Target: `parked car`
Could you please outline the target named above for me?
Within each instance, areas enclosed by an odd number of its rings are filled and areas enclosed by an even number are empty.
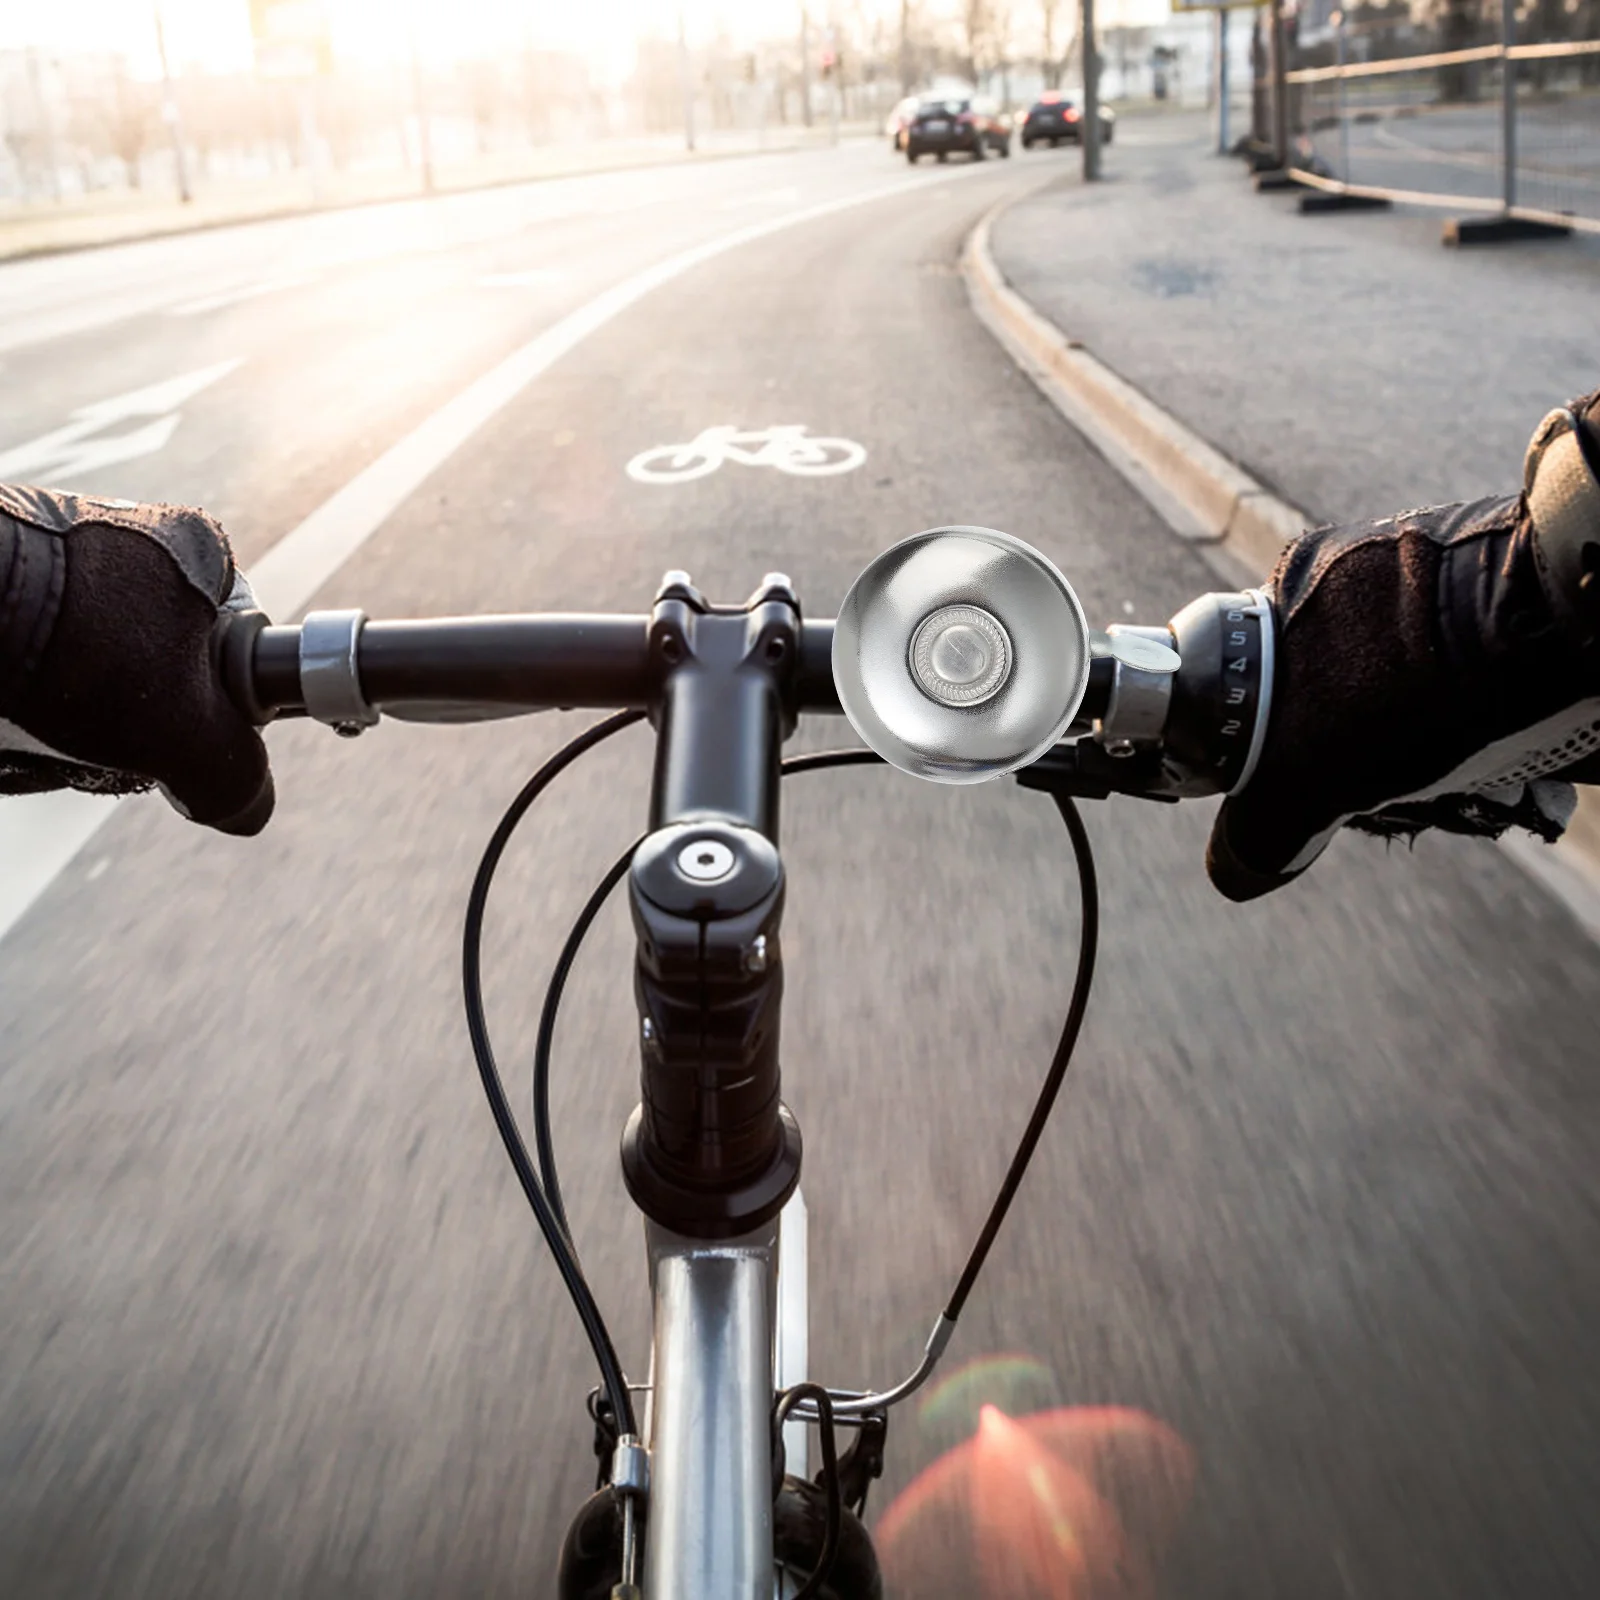
[[[922,96],[912,95],[898,102],[887,118],[884,131],[890,139],[892,147],[897,154],[904,150],[906,131],[921,101]]]
[[[1027,112],[1019,135],[1025,151],[1037,142],[1055,146],[1062,142],[1081,142],[1082,113],[1074,102],[1058,91],[1045,91]],[[1107,145],[1114,139],[1115,114],[1109,107],[1100,106],[1100,142]]]
[[[953,150],[969,154],[976,160],[982,160],[991,149],[1004,157],[1011,153],[1011,121],[992,100],[982,96],[962,97],[927,97],[920,101],[906,131],[904,147],[909,162],[914,163],[924,154],[931,153],[942,163]]]

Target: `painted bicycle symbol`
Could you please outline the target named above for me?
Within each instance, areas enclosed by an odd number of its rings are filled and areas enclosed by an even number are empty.
[[[627,476],[643,484],[663,485],[688,482],[709,475],[727,461],[753,467],[770,467],[786,474],[805,477],[829,476],[853,471],[865,462],[867,452],[861,444],[841,437],[808,436],[805,425],[791,424],[746,431],[732,425],[711,426],[687,443],[652,447],[633,458],[626,466]]]

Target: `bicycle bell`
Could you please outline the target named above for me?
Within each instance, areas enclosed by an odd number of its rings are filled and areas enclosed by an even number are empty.
[[[856,579],[839,610],[832,647],[832,674],[844,713],[863,740],[889,763],[913,775],[949,783],[976,783],[1008,773],[1035,760],[1057,741],[1071,722],[1086,688],[1090,657],[1089,631],[1078,600],[1060,571],[1038,551],[1010,535],[982,527],[952,526],[919,533],[882,552]]]

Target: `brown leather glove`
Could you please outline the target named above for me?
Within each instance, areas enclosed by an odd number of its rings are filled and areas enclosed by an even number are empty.
[[[228,701],[212,658],[212,635],[219,610],[253,603],[221,528],[202,512],[0,485],[0,794],[66,788],[121,794],[158,784],[175,807],[191,819],[236,835],[259,833],[273,810],[273,788],[262,738]]]
[[[1223,803],[1206,858],[1213,884],[1232,900],[1248,900],[1283,885],[1311,863],[1342,824],[1393,836],[1432,827],[1493,836],[1516,824],[1550,839],[1560,837],[1575,802],[1570,782],[1600,780],[1600,399],[1600,397],[1600,392],[1545,420],[1530,449],[1527,489],[1517,497],[1415,511],[1375,523],[1308,531],[1284,553],[1270,583],[1276,617],[1275,681],[1266,741],[1249,785]]]

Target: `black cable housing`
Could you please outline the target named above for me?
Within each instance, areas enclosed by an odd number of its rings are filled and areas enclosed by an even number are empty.
[[[825,1386],[812,1382],[802,1382],[787,1389],[779,1395],[774,1409],[773,1426],[775,1440],[781,1437],[781,1429],[790,1412],[802,1401],[809,1401],[816,1407],[823,1461],[822,1476],[826,1497],[824,1542],[816,1567],[791,1600],[815,1600],[828,1580],[837,1557],[842,1525],[842,1491],[838,1467],[832,1398]]]
[[[594,1352],[601,1378],[621,1432],[638,1433],[631,1396],[606,1325],[561,1221],[551,1207],[523,1141],[502,1084],[489,1037],[482,996],[481,959],[482,929],[488,894],[496,870],[511,835],[537,799],[559,773],[606,738],[643,719],[643,712],[626,711],[602,720],[572,740],[542,766],[518,794],[500,820],[481,858],[469,896],[463,938],[463,990],[468,1029],[474,1056],[505,1149],[536,1218]]]
[[[564,747],[526,785],[501,820],[481,862],[469,902],[464,948],[464,983],[473,1049],[502,1139],[582,1321],[600,1367],[603,1388],[623,1431],[636,1432],[631,1395],[573,1245],[562,1199],[549,1110],[549,1085],[555,1026],[565,987],[582,943],[606,899],[628,871],[638,840],[614,862],[589,898],[570,931],[547,987],[534,1056],[533,1111],[537,1172],[517,1129],[493,1059],[483,1013],[479,964],[483,914],[490,882],[510,835],[555,775],[605,738],[642,719],[642,712],[625,712],[604,720]],[[1043,1084],[998,1193],[942,1315],[952,1324],[958,1320],[1003,1224],[1044,1131],[1066,1075],[1084,1021],[1098,947],[1098,889],[1091,845],[1078,808],[1068,795],[1051,794],[1068,832],[1079,876],[1081,910],[1079,955],[1068,1012]],[[829,1480],[829,1541],[820,1564],[795,1600],[818,1594],[833,1562],[838,1540],[838,1490],[831,1396],[822,1386],[806,1382],[784,1392],[777,1421],[802,1400],[814,1403],[822,1429],[825,1472]],[[872,750],[849,749],[796,755],[782,761],[783,775],[848,766],[882,764]]]
[[[582,943],[606,899],[627,872],[634,854],[644,837],[640,835],[612,865],[583,908],[568,935],[550,979],[542,1007],[533,1063],[533,1119],[536,1159],[546,1198],[571,1247],[571,1234],[564,1207],[554,1150],[549,1103],[550,1068],[556,1019],[568,977]]]
[[[1098,887],[1091,845],[1076,803],[1064,794],[1052,795],[1070,837],[1079,876],[1081,907],[1079,955],[1068,1012],[1043,1085],[992,1208],[942,1315],[951,1323],[957,1321],[1003,1223],[1044,1130],[1066,1075],[1083,1022],[1093,978],[1098,944]]]

